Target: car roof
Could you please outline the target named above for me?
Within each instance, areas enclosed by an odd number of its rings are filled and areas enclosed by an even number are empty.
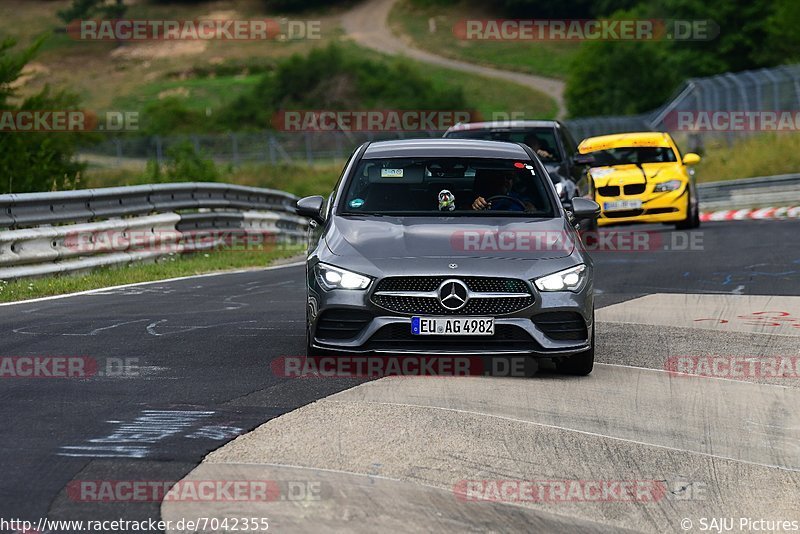
[[[634,147],[671,147],[669,134],[662,132],[633,132],[631,133],[615,134],[586,138],[580,144],[578,148],[580,153],[586,153],[613,148]]]
[[[530,158],[527,153],[520,145],[513,143],[498,141],[459,139],[432,138],[430,139],[415,139],[372,142],[367,147],[362,157],[368,159],[411,157],[473,157],[519,159],[529,160]]]
[[[519,129],[519,130],[533,128],[553,128],[562,126],[561,122],[554,120],[513,120],[509,121],[489,121],[483,122],[461,123],[455,125],[449,128],[445,134],[456,131],[491,130],[503,130],[505,131]]]

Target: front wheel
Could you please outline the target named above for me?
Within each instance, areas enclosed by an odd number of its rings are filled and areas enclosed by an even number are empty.
[[[594,331],[594,324],[593,328],[590,348],[583,352],[570,356],[558,359],[556,362],[556,369],[559,373],[578,376],[584,376],[588,375],[592,372],[594,363],[595,336]]]
[[[701,222],[700,219],[699,204],[695,204],[693,205],[691,196],[688,197],[688,205],[687,216],[685,220],[681,221],[676,224],[676,229],[683,230],[695,229],[699,227]]]

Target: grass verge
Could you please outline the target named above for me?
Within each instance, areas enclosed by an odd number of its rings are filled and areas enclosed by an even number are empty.
[[[577,51],[579,44],[575,42],[552,42],[544,41],[532,42],[518,41],[508,42],[485,40],[461,40],[454,35],[453,28],[458,22],[467,19],[493,19],[497,16],[473,2],[463,1],[448,5],[439,5],[417,6],[408,0],[403,0],[394,6],[388,22],[395,33],[409,36],[418,47],[434,53],[455,59],[511,70],[559,78],[566,77],[569,64]]]
[[[206,253],[168,256],[155,263],[100,268],[84,275],[67,275],[9,281],[0,281],[0,302],[13,302],[42,297],[65,294],[107,287],[215,272],[255,267],[265,267],[278,260],[303,254],[304,246],[280,246],[273,250],[265,251],[244,251],[222,250]]]
[[[794,133],[762,133],[738,140],[729,145],[722,141],[706,144],[702,161],[696,166],[698,182],[710,182],[723,180],[794,173],[800,169],[800,136]]]

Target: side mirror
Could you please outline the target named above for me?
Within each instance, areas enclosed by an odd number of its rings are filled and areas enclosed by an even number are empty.
[[[600,205],[595,201],[582,197],[576,197],[572,199],[572,212],[575,219],[595,219],[599,217],[601,210]]]
[[[573,161],[575,165],[590,165],[590,166],[595,164],[595,157],[591,154],[586,154],[576,153],[573,157]]]
[[[700,162],[701,158],[698,154],[694,153],[688,153],[684,155],[683,160],[682,160],[684,165],[694,165]]]
[[[322,210],[325,201],[323,197],[318,195],[311,196],[300,199],[296,204],[296,210],[298,215],[310,218],[319,223],[323,223]]]

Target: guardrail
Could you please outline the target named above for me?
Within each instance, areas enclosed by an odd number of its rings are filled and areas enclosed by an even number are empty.
[[[800,206],[800,174],[781,175],[750,178],[697,184],[698,192],[701,209],[709,211],[726,209],[730,210],[778,206],[785,207]]]
[[[84,271],[102,266],[123,264],[159,258],[167,255],[199,251],[238,244],[249,248],[296,242],[304,239],[308,221],[295,215],[296,197],[283,191],[216,183],[177,183],[56,192],[0,195],[0,280]]]

